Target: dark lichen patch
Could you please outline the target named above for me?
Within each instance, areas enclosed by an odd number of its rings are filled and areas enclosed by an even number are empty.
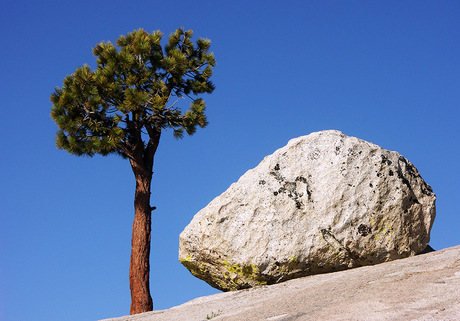
[[[371,232],[371,228],[368,226],[364,224],[360,224],[358,227],[358,233],[362,236],[366,236],[370,234]]]
[[[277,171],[271,171],[269,174],[271,175],[279,182],[280,186],[277,190],[273,191],[273,195],[276,196],[283,194],[287,195],[291,199],[293,200],[297,209],[302,209],[303,205],[301,199],[304,195],[304,192],[299,191],[300,184],[306,184],[306,192],[308,196],[309,201],[311,197],[311,191],[308,189],[307,179],[301,176],[296,177],[295,181],[288,181]],[[259,185],[265,185],[266,181],[259,181]],[[279,164],[276,163],[275,170],[279,170]]]
[[[401,169],[399,169],[397,173],[398,174],[398,178],[401,179],[402,183],[406,185],[411,191],[412,189],[412,188],[408,179],[403,176]]]
[[[300,182],[306,184],[307,184],[307,179],[301,176],[297,176],[295,180],[296,182]]]
[[[259,180],[259,185],[265,185],[266,183],[266,181],[264,180]]]
[[[384,165],[386,163],[387,165],[391,165],[392,163],[392,161],[391,161],[386,157],[387,156],[382,154],[381,157],[381,161]]]
[[[288,192],[292,193],[296,192],[296,189],[297,187],[295,182],[285,182],[284,186],[283,186],[285,190],[290,191]]]
[[[415,167],[407,160],[404,157],[400,156],[399,159],[399,166],[397,172],[398,176],[402,181],[409,189],[412,193],[412,187],[409,181],[403,174],[403,167],[408,174],[409,178],[413,177],[420,178],[420,175]]]
[[[276,171],[280,170],[280,168],[279,164],[276,164],[274,168]]]
[[[430,185],[429,185],[425,182],[423,182],[423,184],[421,188],[421,192],[426,195],[430,195],[429,196],[433,195],[433,191]]]
[[[297,209],[302,209],[302,203],[300,199],[302,198],[304,194],[302,192],[298,192],[297,189],[297,184],[294,182],[284,182],[284,183],[283,187],[280,187],[277,194],[274,196],[281,194],[281,193],[286,194],[287,194],[288,197],[294,201]]]
[[[412,164],[406,159],[402,156],[400,156],[399,159],[400,162],[404,164],[407,171],[408,172],[412,175],[415,176],[420,176],[420,175],[414,165]]]
[[[279,183],[280,181],[280,183],[284,181],[284,177],[283,177],[278,173],[280,172],[278,172],[273,171],[268,174],[272,175]]]

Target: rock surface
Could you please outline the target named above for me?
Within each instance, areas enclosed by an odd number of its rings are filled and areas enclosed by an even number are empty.
[[[278,284],[250,289],[224,293],[198,298],[182,305],[170,309],[111,319],[104,321],[169,321],[173,320],[192,321],[213,320],[217,321],[274,320],[280,321],[311,320],[364,320],[368,321],[377,320],[460,320],[460,245],[452,248],[395,261],[339,272],[305,277]]]
[[[245,173],[241,178],[196,215],[180,236],[179,260],[196,276],[222,291],[242,289],[265,284],[272,284],[307,275],[337,271],[360,266],[370,265],[414,255],[420,252],[428,245],[431,229],[435,216],[435,194],[413,165],[397,152],[385,150],[374,144],[331,130],[319,132],[293,139],[284,147],[267,157],[255,168]]]

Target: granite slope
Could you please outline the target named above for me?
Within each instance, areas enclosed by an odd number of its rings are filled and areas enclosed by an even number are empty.
[[[217,294],[199,298],[170,309],[104,320],[109,321],[188,321],[214,320],[218,321],[271,320],[285,321],[300,320],[450,320],[460,320],[460,245],[455,247],[394,261],[338,272],[309,276],[273,285]]]

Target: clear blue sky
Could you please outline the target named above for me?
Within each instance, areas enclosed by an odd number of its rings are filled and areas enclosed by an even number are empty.
[[[49,96],[68,74],[84,63],[95,64],[91,48],[101,40],[111,40],[141,27],[148,31],[160,29],[166,35],[181,26],[195,31],[195,37],[210,38],[217,63],[213,79],[218,89],[206,97],[210,126],[181,141],[175,141],[170,131],[163,135],[156,157],[152,202],[158,209],[154,212],[151,261],[151,288],[155,309],[164,309],[216,291],[190,274],[177,260],[179,234],[197,212],[225,190],[246,171],[293,138],[321,130],[335,129],[399,152],[411,161],[437,194],[437,215],[432,232],[431,246],[440,249],[460,244],[460,214],[458,208],[460,143],[460,1],[201,1],[1,1],[0,20],[1,34],[0,85],[2,156],[0,160],[0,319],[12,321],[93,320],[129,314],[130,302],[128,276],[134,189],[134,180],[128,161],[115,157],[78,158],[54,147],[54,136],[57,128],[51,119]]]

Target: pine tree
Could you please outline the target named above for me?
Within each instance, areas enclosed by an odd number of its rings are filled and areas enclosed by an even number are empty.
[[[116,40],[115,45],[109,42],[102,42],[93,47],[93,53],[97,58],[97,67],[94,71],[87,65],[77,68],[73,74],[66,77],[61,88],[57,88],[50,98],[53,105],[51,115],[59,128],[56,137],[56,144],[59,149],[63,149],[72,154],[85,156],[117,154],[129,160],[134,174],[136,183],[134,204],[135,210],[132,234],[131,260],[130,265],[131,314],[151,311],[153,307],[149,286],[149,263],[151,228],[151,211],[156,208],[150,205],[150,195],[154,158],[163,130],[171,129],[175,138],[182,138],[185,132],[189,135],[195,134],[197,126],[204,128],[207,124],[204,99],[195,97],[199,94],[213,92],[214,86],[210,79],[215,62],[213,54],[210,50],[210,40],[199,38],[194,45],[191,39],[194,31],[181,28],[171,34],[164,48],[161,43],[163,35],[159,30],[149,33],[141,29],[132,32]],[[190,99],[190,107],[184,113],[178,106],[181,98]]]

